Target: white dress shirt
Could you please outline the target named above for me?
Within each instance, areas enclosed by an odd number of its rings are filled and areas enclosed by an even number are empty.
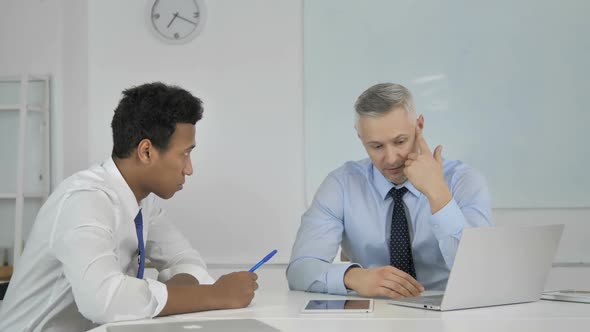
[[[159,314],[167,302],[167,288],[163,282],[180,273],[192,274],[202,284],[211,284],[215,280],[206,272],[206,266],[200,255],[166,217],[163,211],[157,204],[158,198],[152,194],[138,204],[134,195],[111,158],[103,163],[69,177],[52,194],[40,210],[28,239],[23,253],[17,265],[0,311],[0,331],[83,331],[104,323],[115,321],[150,318]],[[137,279],[138,259],[138,243],[134,220],[141,207],[144,222],[143,231],[146,255],[159,271],[158,280]]]

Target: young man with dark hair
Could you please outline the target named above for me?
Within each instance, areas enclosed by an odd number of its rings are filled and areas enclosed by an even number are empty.
[[[187,240],[166,218],[155,196],[168,199],[181,189],[186,177],[193,173],[190,154],[195,146],[195,124],[202,118],[202,102],[183,89],[158,83],[151,83],[125,90],[112,120],[114,146],[112,156],[101,164],[73,175],[58,186],[40,210],[21,258],[16,267],[0,313],[0,331],[78,331],[90,329],[103,323],[214,309],[239,308],[249,305],[257,288],[256,273],[238,272],[222,276],[216,281],[207,273],[206,266],[199,253],[192,248]],[[150,259],[159,272],[158,281],[143,278],[146,257]]]

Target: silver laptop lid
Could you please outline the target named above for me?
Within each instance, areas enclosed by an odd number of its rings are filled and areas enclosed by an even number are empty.
[[[549,272],[563,231],[564,225],[548,225],[542,226],[468,228],[463,233],[441,306],[441,310],[447,310],[536,301],[540,299]]]
[[[256,319],[216,319],[214,320],[182,320],[170,322],[170,321],[160,323],[155,321],[152,323],[145,323],[124,325],[106,326],[107,332],[186,332],[197,331],[201,332],[218,331],[233,331],[256,332],[274,332],[281,331]]]

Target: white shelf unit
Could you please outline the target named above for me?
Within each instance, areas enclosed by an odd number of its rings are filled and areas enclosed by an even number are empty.
[[[24,215],[33,216],[27,219],[34,219],[41,205],[25,207],[25,199],[40,199],[42,204],[48,197],[50,190],[50,77],[46,75],[34,75],[24,74],[20,76],[0,76],[0,119],[4,122],[0,137],[6,150],[10,150],[4,156],[1,167],[4,174],[0,174],[0,200],[5,208],[14,209],[14,229],[12,243],[1,243],[13,247],[13,263],[17,262],[22,252],[25,235],[23,231]],[[5,231],[8,227],[10,213],[6,213],[0,225]],[[14,128],[10,127],[13,119],[17,123]],[[16,151],[11,149],[16,146]]]

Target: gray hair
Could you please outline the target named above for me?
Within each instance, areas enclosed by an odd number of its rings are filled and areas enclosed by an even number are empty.
[[[397,108],[403,108],[409,113],[415,112],[415,106],[412,95],[408,89],[401,85],[393,83],[380,83],[370,87],[359,96],[355,104],[355,108],[357,119],[364,116],[373,117],[377,117],[385,114]]]

